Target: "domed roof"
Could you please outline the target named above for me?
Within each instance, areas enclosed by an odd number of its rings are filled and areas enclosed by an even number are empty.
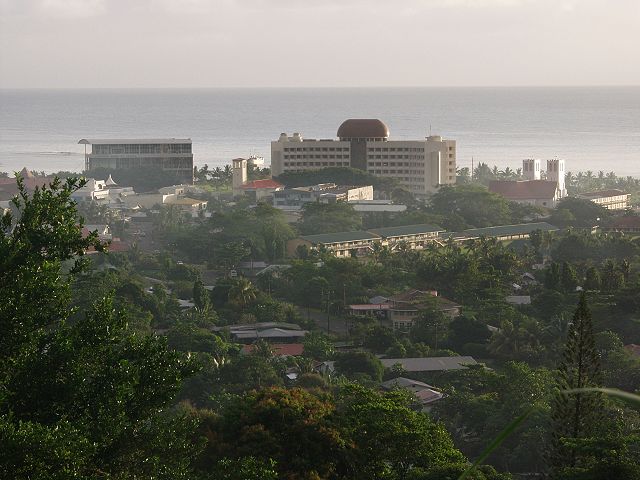
[[[340,138],[389,138],[389,129],[380,119],[348,119],[341,124],[336,135]]]

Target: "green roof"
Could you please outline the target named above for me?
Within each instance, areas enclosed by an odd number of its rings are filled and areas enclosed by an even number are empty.
[[[538,230],[547,231],[553,231],[558,230],[558,228],[545,222],[538,222],[536,223],[528,223],[512,225],[508,225],[480,228],[472,229],[468,229],[461,232],[464,236],[471,237],[478,237],[482,236],[491,237],[497,237],[518,235],[529,234],[534,231]]]
[[[414,235],[438,232],[442,232],[446,230],[438,226],[426,224],[419,224],[415,225],[411,225],[373,229],[369,231],[385,238],[399,236]]]
[[[351,241],[372,240],[380,238],[379,236],[373,233],[364,231],[354,231],[352,232],[342,232],[332,233],[301,236],[302,239],[310,242],[313,244],[326,244],[347,242]]]

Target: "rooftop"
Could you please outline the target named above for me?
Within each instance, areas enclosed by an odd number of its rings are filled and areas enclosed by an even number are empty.
[[[342,138],[389,138],[389,129],[380,119],[348,119],[341,124],[337,132],[337,137]]]
[[[372,232],[384,238],[402,236],[416,235],[439,232],[445,232],[444,228],[438,226],[427,224],[416,224],[418,225],[413,225],[381,228],[369,230]]]
[[[260,180],[256,180],[248,182],[242,185],[241,189],[279,189],[284,188],[284,185],[274,180],[270,179],[264,179]]]
[[[553,199],[556,195],[558,186],[555,181],[540,180],[518,181],[506,181],[498,180],[489,182],[489,191],[502,195],[509,200],[519,200],[538,199],[542,200],[549,199]]]
[[[78,141],[78,144],[88,144],[92,145],[95,144],[99,145],[116,144],[179,144],[192,143],[191,138],[176,138],[154,139],[146,139],[82,139]]]
[[[584,198],[600,198],[613,197],[615,196],[630,195],[621,190],[615,189],[610,189],[608,190],[597,191],[591,192],[581,193],[576,196]]]
[[[537,222],[533,223],[529,223],[488,227],[472,229],[468,229],[461,232],[464,236],[473,237],[479,237],[483,236],[492,237],[497,237],[518,235],[529,234],[534,231],[538,230],[547,231],[556,231],[558,228],[546,222]]]
[[[324,244],[339,243],[352,241],[373,240],[381,238],[374,233],[363,231],[354,231],[352,232],[342,232],[322,234],[310,235],[299,237],[314,244]]]
[[[390,368],[399,363],[405,371],[410,372],[435,371],[460,370],[466,368],[466,365],[474,365],[478,363],[470,356],[454,356],[450,357],[436,357],[414,358],[402,358],[380,359],[385,368]]]

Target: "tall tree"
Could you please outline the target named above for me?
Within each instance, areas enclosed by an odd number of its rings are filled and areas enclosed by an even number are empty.
[[[189,475],[189,461],[198,450],[189,441],[193,424],[182,417],[170,414],[166,408],[180,387],[181,379],[192,371],[193,365],[177,352],[168,352],[165,341],[154,336],[143,336],[131,329],[123,312],[117,311],[110,298],[97,299],[95,306],[87,311],[83,321],[67,321],[74,312],[71,306],[70,282],[83,265],[79,260],[90,247],[103,249],[94,234],[84,238],[71,195],[82,183],[70,178],[64,184],[58,180],[28,195],[20,182],[20,194],[14,202],[16,217],[6,214],[0,220],[0,446],[0,471],[16,479],[111,478],[183,478]],[[73,264],[69,274],[63,264]]]
[[[552,403],[552,435],[548,456],[548,466],[552,477],[560,478],[564,470],[576,467],[583,461],[579,453],[571,444],[592,436],[596,433],[604,403],[601,393],[564,393],[568,390],[601,386],[600,357],[596,347],[592,326],[592,317],[586,301],[586,295],[582,293],[570,327],[562,360],[558,368],[556,385],[557,390]]]

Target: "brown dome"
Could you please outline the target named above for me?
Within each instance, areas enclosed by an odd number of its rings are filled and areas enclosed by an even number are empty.
[[[389,129],[380,119],[348,119],[341,124],[336,135],[340,138],[389,138]]]

